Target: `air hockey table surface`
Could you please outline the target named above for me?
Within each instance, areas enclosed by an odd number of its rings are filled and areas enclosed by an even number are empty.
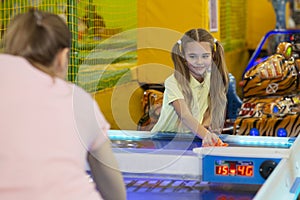
[[[123,172],[127,191],[127,196],[129,200],[143,199],[148,200],[158,199],[162,200],[166,199],[213,200],[242,200],[253,199],[262,186],[262,183],[252,183],[248,184],[247,181],[241,184],[237,182],[212,182],[203,180],[202,174],[189,176],[185,174],[181,175],[185,169],[179,168],[175,168],[175,171],[168,175],[148,172],[144,173],[148,165],[155,166],[155,162],[164,162],[154,157],[148,157],[154,152],[159,157],[163,157],[170,154],[176,154],[185,155],[187,158],[176,166],[184,164],[184,168],[188,171],[190,166],[196,165],[196,167],[202,168],[195,164],[195,151],[201,149],[201,140],[192,134],[168,133],[162,133],[150,134],[149,132],[118,130],[110,130],[109,135],[112,142],[113,148]],[[249,151],[256,148],[255,154],[264,148],[273,151],[285,151],[291,148],[296,138],[259,137],[247,136],[234,136],[225,134],[220,136],[222,140],[229,144],[229,147],[245,148]],[[124,159],[120,158],[118,154],[125,155]],[[141,161],[139,156],[144,157]],[[207,166],[203,172],[204,174],[207,169]],[[131,172],[125,171],[130,168]],[[146,164],[142,164],[139,162],[146,162]],[[170,171],[174,170],[171,166]],[[192,161],[189,156],[192,156]]]

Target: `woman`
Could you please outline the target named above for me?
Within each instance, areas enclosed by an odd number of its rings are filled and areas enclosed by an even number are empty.
[[[0,109],[0,119],[1,123],[0,130],[0,199],[22,199],[29,200],[36,199],[77,200],[122,199],[126,199],[126,192],[122,177],[111,149],[107,133],[109,125],[104,118],[96,103],[88,94],[78,87],[63,80],[66,76],[71,42],[71,34],[63,20],[56,15],[31,9],[28,13],[18,15],[11,21],[4,39],[4,54],[0,55],[0,68],[1,84],[0,91],[2,95]],[[96,184],[90,182],[85,169],[86,160],[88,160],[94,180]]]

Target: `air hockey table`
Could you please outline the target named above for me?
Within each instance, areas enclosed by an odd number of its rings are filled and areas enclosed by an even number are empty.
[[[109,136],[112,142],[113,150],[123,174],[127,190],[127,196],[129,200],[144,199],[146,200],[163,199],[216,200],[278,199],[297,199],[300,191],[300,141],[295,138],[277,137],[243,136],[228,135],[226,134],[220,136],[223,141],[229,144],[229,147],[209,147],[201,148],[201,140],[192,134],[168,133],[161,133],[151,134],[150,132],[122,130],[109,130]]]

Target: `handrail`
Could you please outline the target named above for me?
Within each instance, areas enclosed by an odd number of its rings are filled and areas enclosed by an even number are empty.
[[[255,61],[259,54],[263,46],[267,39],[270,35],[281,34],[291,34],[300,33],[300,30],[298,29],[292,29],[288,30],[284,29],[275,29],[266,33],[264,37],[262,37],[262,38],[256,49],[252,55],[248,63],[246,68],[243,73],[243,75],[253,66]]]

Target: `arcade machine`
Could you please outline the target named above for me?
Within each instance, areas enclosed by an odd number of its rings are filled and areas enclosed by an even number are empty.
[[[243,74],[243,80],[239,83],[243,90],[243,102],[236,120],[234,124],[234,134],[241,135],[276,136],[287,137],[297,137],[300,131],[297,125],[300,123],[300,73],[300,30],[294,29],[286,30],[285,17],[285,11],[287,0],[271,0],[276,14],[276,29],[268,32],[262,39],[252,56]],[[262,54],[262,48],[267,49],[267,55]]]
[[[259,45],[258,51],[262,47],[268,36],[273,35],[284,35],[290,40],[286,42],[280,42],[277,47],[276,52],[270,56],[254,60],[259,53],[255,51],[254,55],[251,59],[244,73],[243,79],[240,84],[243,89],[243,98],[240,110],[234,124],[234,134],[245,135],[296,137],[299,133],[299,127],[297,126],[300,122],[300,73],[300,51],[299,47],[300,41],[300,30],[275,30],[269,32],[263,39],[261,44]]]
[[[112,130],[108,133],[112,141],[114,153],[118,161],[126,183],[128,199],[195,199],[199,200],[204,199],[214,200],[229,199],[233,200],[238,199],[270,199],[265,197],[271,195],[268,188],[277,187],[281,188],[280,192],[276,193],[276,199],[284,199],[288,196],[291,199],[296,199],[300,191],[299,178],[300,171],[299,166],[299,150],[300,141],[289,137],[276,137],[221,135],[221,139],[230,145],[227,147],[209,147],[201,148],[201,139],[195,138],[193,134],[167,133],[163,133],[151,134],[150,132],[117,130]],[[282,183],[278,183],[274,177],[280,176]],[[287,167],[291,169],[287,171]],[[262,191],[266,191],[262,195]]]

